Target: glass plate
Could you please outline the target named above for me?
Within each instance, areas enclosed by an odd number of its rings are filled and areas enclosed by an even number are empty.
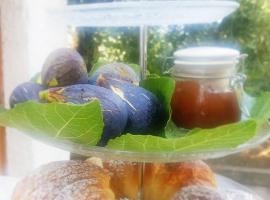
[[[88,157],[94,156],[106,160],[118,160],[138,162],[161,162],[165,163],[174,162],[178,162],[192,160],[203,160],[217,158],[222,157],[256,147],[265,141],[270,138],[270,126],[267,122],[262,128],[258,130],[256,136],[252,139],[246,143],[235,148],[218,149],[214,150],[202,151],[195,151],[186,153],[178,152],[152,152],[146,153],[129,151],[125,151],[113,150],[102,147],[95,146],[91,147],[78,144],[67,141],[59,140],[55,138],[43,137],[39,137],[36,135],[29,135],[45,143],[73,153]]]
[[[75,5],[67,6],[63,9],[54,10],[49,12],[50,16],[53,15],[64,24],[76,26],[93,26],[97,27],[102,26],[130,26],[153,25],[193,24],[204,23],[209,23],[221,20],[233,12],[240,6],[238,2],[231,0],[158,0],[120,0],[104,3],[98,3]]]

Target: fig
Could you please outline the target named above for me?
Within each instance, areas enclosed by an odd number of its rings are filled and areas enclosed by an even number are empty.
[[[44,86],[41,85],[33,82],[26,82],[17,86],[13,91],[9,99],[9,101],[10,107],[14,107],[16,104],[24,102],[31,100],[38,102],[40,102],[39,93],[41,91],[45,89]]]
[[[41,74],[42,83],[44,86],[51,87],[64,86],[76,84],[81,84],[88,83],[88,78],[87,69],[84,61],[82,57],[76,50],[68,48],[61,48],[52,52],[46,59],[42,69]]]
[[[101,75],[102,75],[107,78],[125,81],[133,84],[138,85],[140,80],[138,72],[137,74],[134,69],[128,65],[123,63],[110,63],[112,64],[107,64],[100,67],[94,72],[90,79],[90,83],[92,84],[96,84],[97,78]]]
[[[97,80],[97,85],[101,86],[111,90],[121,98],[125,103],[127,108],[128,114],[128,120],[126,130],[127,132],[136,134],[140,134],[159,131],[165,124],[165,113],[161,103],[155,95],[141,87],[126,82],[105,78],[101,74]]]
[[[102,109],[104,122],[104,128],[102,137],[99,143],[100,146],[104,146],[110,138],[114,138],[120,135],[124,131],[127,121],[127,112],[126,107],[123,101],[115,94],[109,90],[104,88],[92,85],[84,84],[73,85],[64,87],[60,87],[50,88],[46,91],[41,93],[41,97],[49,102],[58,102],[79,104],[83,104],[91,101],[96,99],[100,101]]]

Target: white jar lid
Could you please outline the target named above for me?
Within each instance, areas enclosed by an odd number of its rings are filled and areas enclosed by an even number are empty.
[[[235,74],[237,70],[236,67],[239,62],[240,56],[240,52],[234,49],[217,47],[211,47],[198,47],[190,48],[179,50],[174,53],[174,66],[171,71],[172,76],[178,77],[192,77],[196,78],[211,77],[215,78],[222,77],[227,77]]]

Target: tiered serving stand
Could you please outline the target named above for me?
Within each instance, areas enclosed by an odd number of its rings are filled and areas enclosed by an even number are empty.
[[[56,20],[69,26],[76,27],[103,27],[136,26],[140,27],[140,33],[139,37],[140,47],[140,59],[142,78],[145,74],[147,65],[147,26],[161,26],[174,25],[197,24],[203,24],[222,21],[226,17],[238,9],[239,5],[236,1],[228,0],[141,0],[116,0],[112,2],[83,4],[77,5],[70,5],[58,10],[51,10],[49,14],[54,16]],[[254,139],[245,144],[233,149],[222,149],[214,151],[200,151],[185,153],[170,152],[150,153],[142,153],[127,151],[110,150],[103,147],[87,147],[78,144],[47,138],[37,138],[37,139],[49,144],[79,155],[88,157],[93,156],[108,160],[114,160],[129,161],[141,163],[140,167],[143,175],[144,164],[147,162],[157,162],[161,163],[178,162],[192,160],[202,160],[220,157],[239,152],[246,149],[252,148],[269,138],[269,127],[267,124],[265,128],[260,130]],[[219,186],[231,189],[237,189],[252,193],[250,190],[224,177],[218,176]],[[256,200],[259,199],[255,194],[252,194]],[[142,193],[137,199],[141,199]]]

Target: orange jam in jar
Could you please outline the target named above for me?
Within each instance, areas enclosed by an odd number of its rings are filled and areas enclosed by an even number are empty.
[[[204,128],[210,128],[225,124],[236,122],[240,120],[241,113],[237,95],[234,91],[215,92],[211,87],[204,87],[203,84],[198,81],[176,81],[176,86],[175,91],[173,95],[171,103],[172,111],[172,118],[175,123],[179,126],[189,129],[197,127]]]
[[[242,90],[242,86],[244,81],[244,76],[236,73],[236,67],[238,63],[239,52],[235,50],[223,48],[205,47],[198,48],[191,48],[178,51],[176,56],[175,65],[170,72],[176,82],[175,89],[171,102],[172,114],[172,119],[176,125],[187,129],[198,128],[213,128],[222,125],[239,121],[241,117],[240,100]]]

